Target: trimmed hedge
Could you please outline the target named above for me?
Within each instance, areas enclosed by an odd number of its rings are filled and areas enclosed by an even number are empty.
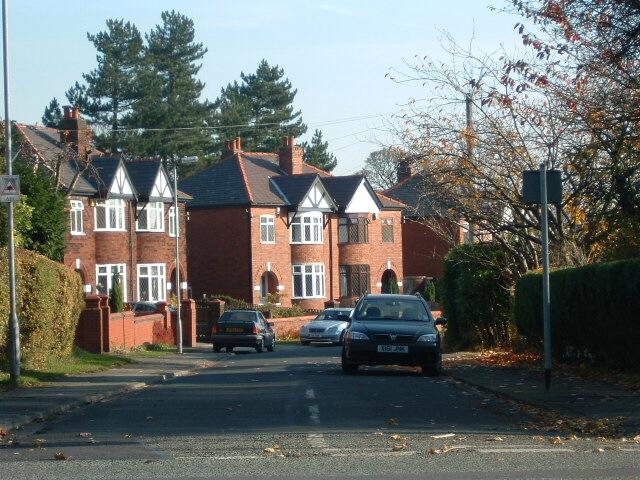
[[[251,310],[255,308],[265,314],[269,311],[272,318],[284,318],[308,315],[308,311],[296,305],[292,305],[291,307],[286,307],[269,304],[255,306],[243,300],[239,299],[223,294],[209,295],[210,298],[216,298],[225,302],[225,309]]]
[[[448,321],[446,336],[449,345],[456,348],[489,347],[511,343],[515,334],[511,315],[512,305],[511,300],[512,280],[507,276],[508,268],[508,256],[498,245],[490,243],[473,244],[456,246],[445,256],[443,274],[440,282],[443,296],[442,300],[445,316]]]
[[[66,357],[73,353],[76,327],[84,304],[81,280],[78,274],[60,264],[32,251],[16,249],[17,263],[18,315],[20,323],[22,364],[27,368],[37,368],[45,365],[49,357]],[[9,314],[7,248],[2,248],[0,254],[0,364],[6,364],[10,350],[8,346],[8,320]]]
[[[551,332],[554,357],[563,360],[589,360],[620,368],[638,368],[640,361],[640,258],[552,271],[550,277],[551,303]],[[528,273],[519,280],[516,290],[514,314],[517,327],[520,333],[532,342],[541,343],[543,336],[542,305],[542,273]]]

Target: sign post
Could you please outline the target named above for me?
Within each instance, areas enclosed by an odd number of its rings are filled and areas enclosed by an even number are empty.
[[[543,276],[542,297],[543,303],[542,307],[543,317],[544,345],[544,356],[545,388],[549,390],[551,382],[551,311],[549,269],[548,226],[548,203],[562,204],[562,193],[561,172],[557,170],[546,170],[546,164],[542,161],[539,171],[523,171],[523,200],[528,203],[541,204],[540,222],[542,253]]]

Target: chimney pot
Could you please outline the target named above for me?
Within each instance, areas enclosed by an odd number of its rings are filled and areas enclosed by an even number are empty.
[[[64,117],[65,119],[69,119],[73,118],[72,115],[72,107],[70,106],[65,106],[63,107],[64,113]]]

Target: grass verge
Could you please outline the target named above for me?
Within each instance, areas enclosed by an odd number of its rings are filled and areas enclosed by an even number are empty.
[[[35,369],[23,368],[21,372],[21,383],[25,386],[34,386],[44,382],[54,381],[70,375],[95,372],[104,370],[125,364],[130,362],[130,359],[120,355],[100,354],[90,353],[76,347],[72,356],[65,358],[58,358],[52,357],[47,360],[46,364],[39,368]],[[8,365],[2,363],[0,366],[0,390],[4,390],[10,387],[10,379],[8,371]]]

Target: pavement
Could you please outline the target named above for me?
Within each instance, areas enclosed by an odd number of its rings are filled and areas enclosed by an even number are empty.
[[[594,438],[567,438],[519,426],[526,414],[504,399],[445,375],[437,379],[418,376],[416,369],[395,367],[364,368],[357,376],[346,376],[340,371],[340,347],[281,345],[272,354],[237,349],[232,353],[202,353],[214,366],[75,409],[67,414],[27,426],[5,437],[0,453],[0,478],[25,479],[157,479],[269,477],[280,478],[598,478],[638,478],[640,467],[640,444]]]
[[[455,355],[459,360],[447,366],[447,374],[458,380],[498,395],[554,412],[567,417],[582,418],[595,422],[606,420],[620,419],[618,429],[620,435],[634,436],[640,434],[640,392],[628,390],[608,382],[580,378],[564,372],[553,374],[551,387],[548,392],[544,386],[544,374],[542,368],[536,370],[528,366],[488,366],[464,361],[465,355],[459,353]],[[478,355],[469,353],[465,356],[471,360]]]
[[[213,364],[208,354],[210,346],[202,344],[195,348],[185,348],[185,355],[181,356],[171,354],[151,357],[133,356],[132,362],[123,366],[96,373],[68,376],[62,380],[48,383],[35,387],[26,387],[0,392],[0,431],[8,431],[25,426],[33,422],[41,422],[84,405],[107,400],[161,382],[177,377],[191,374],[196,370]]]

